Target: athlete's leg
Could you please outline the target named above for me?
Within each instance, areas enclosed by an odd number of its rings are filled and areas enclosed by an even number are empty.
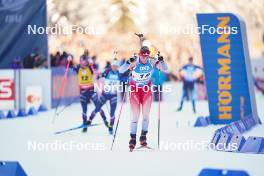
[[[101,117],[105,123],[107,122],[106,126],[107,125],[108,127],[108,124],[106,116],[104,110],[102,108],[104,104],[105,104],[107,100],[107,96],[104,94],[101,95],[103,96],[98,96],[98,102],[99,100],[98,107],[96,109],[96,113],[99,112],[100,112]]]
[[[151,110],[152,96],[151,91],[147,92],[144,95],[144,97],[142,103],[142,113],[143,117],[142,122],[142,131],[148,131],[149,120],[150,108]]]
[[[103,95],[99,97],[98,96],[95,92],[94,92],[92,96],[91,95],[91,100],[92,100],[95,106],[95,108],[91,114],[89,118],[89,121],[92,121],[96,115],[96,113],[100,112],[101,115],[104,121],[106,121],[106,117],[105,114],[101,108],[105,102],[106,101],[104,97],[103,96]],[[102,110],[102,114],[101,112]],[[103,115],[105,116],[102,116]]]
[[[137,125],[140,113],[140,107],[139,92],[131,92],[130,97],[130,101],[132,113],[130,128],[130,136],[129,147],[130,149],[134,149],[136,145],[136,141]]]
[[[143,92],[141,101],[142,107],[142,113],[143,117],[142,122],[142,127],[140,139],[140,143],[142,146],[146,146],[147,144],[146,140],[147,140],[146,136],[148,132],[149,120],[149,116],[152,100],[152,92],[150,91],[146,92]]]
[[[117,95],[112,95],[110,101],[110,126],[113,126],[115,121],[115,113],[117,105]]]
[[[182,92],[182,96],[180,101],[180,105],[178,109],[177,110],[177,111],[181,111],[183,106],[184,100],[187,96],[188,91],[187,93],[187,88],[183,87]]]
[[[196,88],[195,87],[192,89],[190,89],[190,94],[192,102],[193,112],[196,113]]]
[[[131,92],[130,97],[131,111],[132,109],[132,115],[130,127],[130,133],[132,134],[136,134],[137,130],[137,125],[140,114],[140,104],[139,95],[138,97],[139,93],[137,92]]]
[[[87,103],[88,105],[87,98],[87,92],[85,91],[81,91],[80,94],[80,101],[82,109],[82,114],[83,124],[86,124],[87,122]]]

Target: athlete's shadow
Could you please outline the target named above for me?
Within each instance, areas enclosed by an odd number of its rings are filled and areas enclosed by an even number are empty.
[[[53,133],[56,135],[66,133],[72,131],[73,131],[84,128],[85,127],[87,127],[87,125],[82,125],[75,127],[60,131]],[[101,124],[92,124],[88,126],[88,128],[100,125]]]

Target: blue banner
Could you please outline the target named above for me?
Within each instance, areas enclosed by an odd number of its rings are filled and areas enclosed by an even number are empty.
[[[45,59],[48,55],[48,47],[47,34],[28,34],[28,26],[40,26],[46,28],[47,26],[47,17],[46,0],[0,0],[0,37],[1,41],[0,50],[0,68],[11,68],[12,61],[16,58],[23,58],[31,54],[33,50],[37,50]]]
[[[244,22],[231,13],[218,13],[216,14],[197,14],[197,18],[199,31],[205,77],[210,115],[211,120],[213,124],[228,124],[237,120],[241,120],[245,117],[249,117],[255,119],[256,123],[260,122],[257,116],[256,105],[254,91],[252,82],[253,78],[251,72],[251,68],[249,56]]]

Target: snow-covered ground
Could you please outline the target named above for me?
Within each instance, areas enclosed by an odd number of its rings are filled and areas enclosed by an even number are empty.
[[[151,111],[151,118],[148,139],[149,145],[155,149],[153,150],[136,151],[132,153],[128,152],[129,128],[129,121],[131,113],[128,102],[125,104],[122,114],[113,151],[109,151],[113,137],[109,135],[98,114],[93,123],[99,125],[89,128],[86,134],[82,133],[80,129],[70,131],[59,134],[53,133],[79,126],[81,122],[81,108],[79,104],[75,104],[67,108],[56,120],[54,124],[51,124],[54,110],[41,113],[33,117],[0,121],[0,159],[12,161],[16,160],[20,162],[28,175],[39,176],[45,176],[49,175],[53,176],[90,175],[153,175],[185,175],[189,176],[196,175],[205,167],[214,168],[239,169],[245,170],[254,176],[262,176],[264,173],[263,162],[264,164],[264,156],[259,154],[248,154],[221,152],[205,149],[200,151],[194,150],[188,150],[185,148],[178,149],[174,147],[180,143],[194,143],[206,141],[211,141],[214,131],[221,126],[212,126],[204,128],[193,128],[196,117],[200,115],[207,115],[208,111],[207,102],[203,101],[198,102],[197,106],[198,114],[192,114],[190,102],[186,103],[182,112],[175,112],[179,102],[180,85],[176,85],[174,93],[165,96],[166,101],[162,102],[161,107],[161,150],[157,150],[157,110],[158,104],[154,102]],[[264,122],[264,98],[261,94],[257,93],[257,104],[260,117]],[[260,125],[244,135],[246,136],[252,135],[263,136],[264,132],[264,127]],[[55,147],[61,147],[64,145],[67,150],[60,149]],[[38,150],[33,151],[36,143],[38,146]],[[118,105],[116,117],[120,109],[120,104]],[[72,149],[67,148],[72,144]]]

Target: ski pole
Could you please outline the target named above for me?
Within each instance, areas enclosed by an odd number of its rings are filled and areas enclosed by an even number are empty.
[[[62,96],[62,95],[64,88],[68,73],[70,63],[70,59],[68,59],[66,69],[64,73],[64,76],[62,80],[61,86],[59,90],[59,98],[58,102],[56,106],[55,113],[52,120],[52,124],[54,124],[56,116],[57,116],[57,113],[58,107],[60,103]],[[71,57],[70,55],[69,57]]]
[[[161,90],[160,79],[160,63],[159,61],[158,76],[158,151],[160,148],[160,107],[161,95],[160,88]],[[160,52],[158,52],[158,57],[160,56]]]
[[[75,101],[76,100],[78,100],[76,99],[80,97],[75,97],[70,103],[64,106],[61,110],[62,111],[60,111],[56,114],[59,115],[67,108],[72,105]]]
[[[112,151],[116,136],[118,127],[120,120],[123,107],[124,103],[125,103],[125,99],[127,95],[127,91],[125,91],[125,93],[123,97],[120,109],[117,122],[114,135],[113,140],[111,146],[111,151]]]

